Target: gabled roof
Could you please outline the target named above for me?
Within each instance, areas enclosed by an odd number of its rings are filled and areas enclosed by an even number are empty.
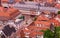
[[[60,24],[60,22],[54,18],[56,18],[56,17],[51,19],[48,18],[43,15],[41,15],[37,17],[37,20],[32,23],[22,31],[26,32],[24,33],[30,33],[28,35],[31,37],[38,35],[43,35],[43,31],[42,33],[41,30],[45,30],[50,29],[51,22],[52,24],[53,22],[55,26],[59,26]],[[38,24],[42,24],[42,26],[41,27],[36,25]],[[58,17],[60,16],[56,16]]]
[[[39,15],[41,16],[37,17],[37,20],[33,23],[37,24],[41,24],[44,25],[42,24],[49,26],[50,24],[49,18],[48,18],[43,15]]]
[[[20,14],[18,10],[16,10],[15,8],[8,8],[7,10],[4,9],[4,7],[0,7],[0,20],[2,20],[3,19],[3,20],[6,20],[7,19],[8,20],[8,19],[12,19],[15,18],[18,15]],[[5,11],[4,11],[5,10]],[[5,19],[4,19],[5,18]]]
[[[46,28],[37,27],[33,22],[32,24],[31,24],[27,27],[27,31],[25,28],[24,31],[26,33],[30,33],[28,35],[31,37],[38,35],[43,35],[43,32],[40,32],[40,30],[46,30]]]
[[[38,24],[47,25],[45,26],[50,26],[51,22],[49,21],[35,21],[36,26]]]

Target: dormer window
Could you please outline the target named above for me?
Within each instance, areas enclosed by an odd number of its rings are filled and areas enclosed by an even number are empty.
[[[42,27],[42,24],[37,24],[37,27]]]

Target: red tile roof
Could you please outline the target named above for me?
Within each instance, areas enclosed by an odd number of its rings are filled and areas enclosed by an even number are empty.
[[[59,21],[55,19],[53,19],[49,20],[53,23],[54,23],[55,26],[60,26],[60,22]]]
[[[20,29],[16,31],[16,36],[21,36],[20,32],[21,30]]]
[[[52,23],[54,23],[54,26],[60,26],[60,22],[57,20],[55,18],[58,17],[60,18],[60,15],[56,16],[57,17],[50,19],[48,18],[43,15],[39,15],[41,16],[38,16],[36,21],[35,21],[27,27],[25,27],[29,30],[24,29],[23,31],[26,33],[30,33],[31,34],[27,34],[31,37],[38,35],[43,35],[43,31],[42,33],[41,30],[45,30],[50,29],[51,22]],[[41,24],[43,26],[39,27],[41,26],[37,26],[37,24]]]
[[[60,18],[60,14],[56,16],[56,17]]]
[[[60,4],[56,4],[55,7],[60,8]]]
[[[37,18],[38,22],[40,20],[48,20],[50,19],[44,16],[45,15],[41,15],[38,17]]]
[[[12,19],[18,15],[19,13],[20,15],[19,11],[14,8],[8,8],[7,11],[2,7],[0,7],[0,20],[4,20],[5,17],[5,21],[7,19]],[[6,11],[3,11],[4,10]]]
[[[0,0],[3,2],[7,3],[9,1],[7,0]]]
[[[9,0],[0,0],[5,3],[9,2]],[[23,0],[14,0],[15,2],[19,2]]]

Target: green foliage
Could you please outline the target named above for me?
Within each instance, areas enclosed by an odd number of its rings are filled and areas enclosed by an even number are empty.
[[[45,32],[45,30],[40,30],[40,32]]]
[[[60,38],[60,27],[55,27],[55,31],[54,35],[55,33],[54,37],[56,38]]]
[[[36,21],[37,17],[34,17],[34,21]]]
[[[44,38],[60,38],[60,27],[54,27],[55,29],[53,33],[50,29],[49,31],[49,29],[44,32]]]
[[[53,38],[54,34],[53,32],[48,29],[48,31],[47,29],[44,33],[44,38]]]
[[[60,14],[60,11],[58,11],[58,14]]]
[[[19,19],[24,19],[24,16],[20,16]]]

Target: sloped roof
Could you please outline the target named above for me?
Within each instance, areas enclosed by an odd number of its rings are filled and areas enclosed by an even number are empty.
[[[34,23],[37,24],[43,24],[49,26],[50,24],[49,18],[45,17],[44,15],[40,15]]]
[[[51,22],[52,24],[53,22],[55,26],[60,26],[60,22],[54,18],[57,18],[55,17],[50,19],[44,16],[45,15],[41,15],[37,17],[37,20],[32,23],[27,27],[26,26],[27,29],[22,30],[26,33],[30,33],[28,35],[31,37],[38,35],[43,35],[43,31],[42,33],[41,30],[45,30],[50,29]],[[37,25],[37,24],[41,24],[45,26],[40,26],[42,27],[38,26]],[[56,16],[60,18],[60,15]]]
[[[45,15],[41,15],[38,17],[37,18],[38,22],[40,20],[48,20],[50,19],[44,16]]]
[[[55,7],[60,8],[60,4],[56,4]]]
[[[0,0],[3,2],[7,3],[9,1],[7,0]]]
[[[54,19],[50,19],[51,22],[54,23],[55,26],[60,26],[60,22],[58,20]]]
[[[35,24],[42,24],[43,25],[50,26],[51,22],[47,21],[35,21]]]
[[[19,14],[19,11],[14,8],[9,8],[5,11],[3,10],[6,10],[2,7],[0,7],[0,20],[4,19],[5,21],[7,19],[11,19],[15,17]],[[5,19],[3,18],[7,18]]]
[[[6,3],[9,2],[9,0],[2,0],[2,2],[5,2]],[[15,2],[19,2],[23,0],[14,0]],[[13,1],[13,0],[12,0]]]
[[[46,28],[37,27],[37,26],[32,23],[31,25],[26,28],[30,29],[26,31],[25,29],[24,32],[30,33],[28,35],[31,37],[38,35],[43,35],[43,32],[40,32],[40,30],[46,30]]]
[[[15,2],[20,2],[22,0],[15,0]]]

